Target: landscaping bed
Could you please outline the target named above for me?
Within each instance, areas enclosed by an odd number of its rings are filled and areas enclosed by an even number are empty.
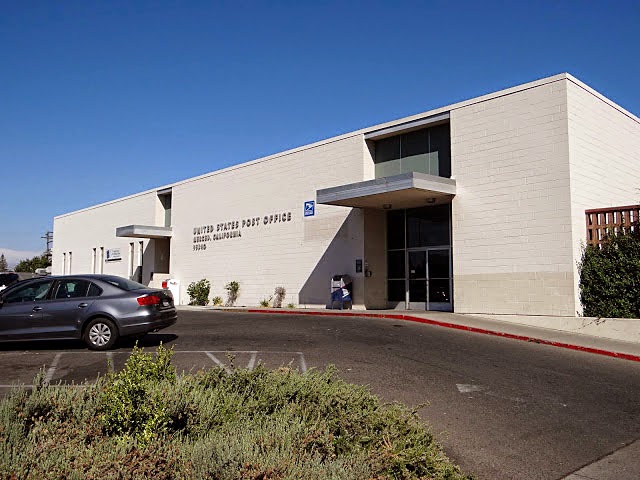
[[[376,479],[468,479],[447,458],[413,411],[399,404],[384,404],[365,387],[350,385],[339,378],[334,368],[301,374],[288,368],[272,370],[259,366],[253,370],[233,370],[231,374],[222,368],[186,375],[177,375],[171,363],[172,351],[160,347],[154,356],[136,348],[122,371],[80,386],[47,386],[39,378],[33,390],[17,389],[0,402],[0,477],[20,479],[64,478],[73,479],[137,478],[172,479]]]

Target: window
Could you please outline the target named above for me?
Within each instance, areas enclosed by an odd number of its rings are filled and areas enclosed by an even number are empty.
[[[96,273],[96,259],[97,255],[96,248],[93,248],[92,251],[91,269],[91,273]]]
[[[92,283],[90,283],[89,289],[87,295],[89,297],[97,297],[101,295],[103,291],[101,288],[96,285]]]
[[[130,291],[143,289],[148,288],[143,285],[136,282],[125,279],[121,277],[113,276],[105,276],[100,279],[110,284],[123,290]]]
[[[32,302],[46,299],[47,294],[54,280],[45,280],[41,281],[31,282],[27,285],[18,287],[8,293],[4,298],[4,303]]]
[[[67,280],[63,281],[58,281],[53,298],[58,299],[79,298],[86,297],[89,287],[89,282],[85,280]]]
[[[411,209],[406,210],[406,236],[408,248],[418,247],[439,246],[446,246],[450,245],[450,204],[445,204],[432,207]]]
[[[448,178],[451,174],[450,141],[450,134],[449,123],[412,131],[402,134],[382,139],[375,142],[375,177],[380,178],[410,172],[419,172]]]

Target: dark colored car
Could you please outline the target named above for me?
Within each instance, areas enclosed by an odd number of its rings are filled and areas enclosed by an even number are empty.
[[[19,272],[2,272],[0,275],[0,291],[20,281],[31,278],[36,277],[36,274],[31,273]]]
[[[70,275],[41,277],[22,281],[0,292],[0,341],[34,339],[81,339],[93,350],[106,350],[111,348],[119,337],[141,335],[168,327],[176,322],[177,314],[170,291],[163,289],[153,289],[118,276],[102,275]]]

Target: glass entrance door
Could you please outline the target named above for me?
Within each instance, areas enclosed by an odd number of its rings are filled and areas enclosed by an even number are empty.
[[[439,205],[403,210],[390,210],[387,214],[386,234],[387,238],[387,303],[394,308],[404,309],[453,311],[452,280],[451,204],[441,204]]]
[[[450,249],[446,248],[408,249],[407,254],[406,303],[409,309],[425,310],[452,311],[451,292],[451,266]]]
[[[410,309],[426,310],[427,294],[427,250],[409,250],[407,253],[408,276],[407,281],[407,302]]]

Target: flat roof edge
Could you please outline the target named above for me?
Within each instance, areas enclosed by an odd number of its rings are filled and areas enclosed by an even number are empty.
[[[633,120],[640,123],[640,118],[635,115],[607,97],[588,85],[577,78],[567,73],[567,79],[610,106],[615,109],[619,111]]]
[[[213,176],[218,175],[310,149],[356,136],[363,135],[385,129],[397,127],[403,124],[416,121],[503,96],[563,80],[571,81],[631,118],[640,123],[640,119],[568,73],[561,73],[504,89],[448,105],[387,122],[364,128],[307,144],[259,158],[230,166],[178,181],[97,204],[55,216],[53,221],[137,197],[183,185]]]
[[[325,203],[346,200],[353,198],[415,188],[434,191],[445,194],[456,195],[456,183],[455,179],[434,176],[417,172],[411,172],[409,173],[386,177],[321,189],[316,191],[316,198],[319,203]]]

